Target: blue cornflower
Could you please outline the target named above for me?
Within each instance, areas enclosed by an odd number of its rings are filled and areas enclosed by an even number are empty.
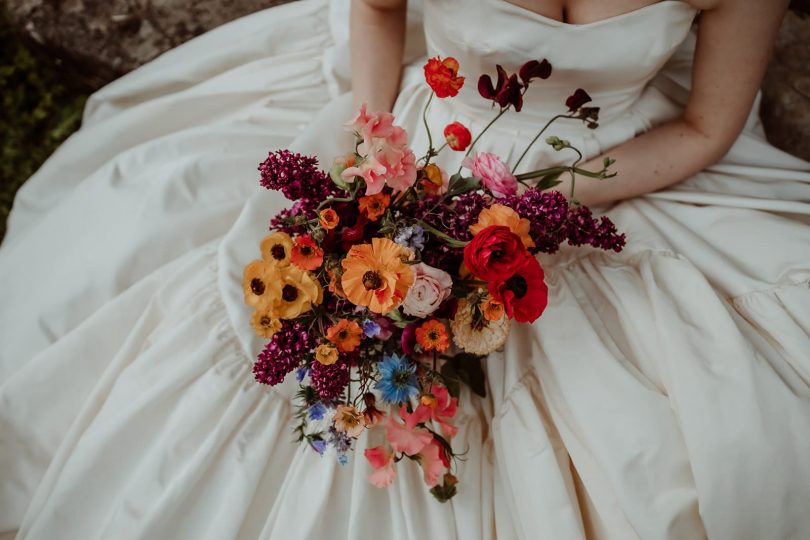
[[[305,365],[304,367],[298,368],[296,372],[296,378],[299,383],[303,381],[307,374],[308,370],[308,369]]]
[[[417,225],[405,227],[397,232],[393,239],[395,243],[420,250],[424,249],[425,235],[424,237],[425,231],[421,226]]]
[[[321,402],[317,402],[309,407],[308,411],[308,415],[309,419],[313,421],[322,420],[326,412],[326,407]]]
[[[311,445],[318,454],[322,456],[326,449],[327,444],[325,440],[319,439],[315,439],[311,441]]]
[[[367,337],[372,338],[378,336],[381,330],[381,326],[377,323],[372,320],[368,319],[362,323],[362,328],[364,333]]]
[[[418,394],[419,390],[417,385],[416,366],[406,356],[401,357],[395,354],[385,356],[378,366],[378,370],[380,374],[380,379],[374,387],[380,391],[382,400],[394,404],[404,402]]]
[[[338,460],[340,464],[345,466],[348,462],[348,456],[345,454],[342,453],[338,455]]]

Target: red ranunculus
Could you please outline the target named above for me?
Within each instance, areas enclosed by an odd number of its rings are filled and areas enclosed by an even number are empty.
[[[527,256],[515,273],[505,280],[490,282],[488,288],[490,295],[498,302],[502,303],[509,319],[513,319],[521,323],[532,323],[542,314],[548,304],[548,288],[544,281],[544,273],[538,261],[533,256]]]
[[[523,259],[530,257],[519,236],[513,233],[508,227],[494,225],[485,228],[478,232],[464,248],[464,262],[471,273],[479,278],[489,282],[501,280],[506,276],[512,276],[519,267],[523,265]]]
[[[449,57],[442,60],[438,57],[428,59],[424,67],[424,72],[427,83],[433,90],[438,98],[452,97],[456,96],[463,85],[465,78],[458,76],[459,64],[455,58]]]
[[[470,131],[462,124],[458,122],[454,122],[447,125],[444,130],[444,136],[448,145],[452,150],[459,151],[465,151],[471,142],[472,138]]]

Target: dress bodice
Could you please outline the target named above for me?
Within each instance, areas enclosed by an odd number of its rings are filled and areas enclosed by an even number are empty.
[[[429,56],[452,56],[459,60],[462,70],[469,78],[457,99],[460,103],[473,109],[489,110],[490,104],[478,95],[476,85],[478,74],[487,73],[495,75],[495,64],[502,64],[508,73],[515,72],[524,61],[547,58],[554,68],[551,77],[532,86],[524,97],[525,106],[520,115],[524,121],[535,123],[559,113],[566,98],[577,88],[583,88],[592,96],[594,105],[601,108],[600,115],[603,122],[609,122],[630,110],[642,94],[647,84],[686,38],[697,10],[682,0],[664,0],[631,12],[588,24],[570,24],[551,19],[503,0],[424,0],[424,29]]]

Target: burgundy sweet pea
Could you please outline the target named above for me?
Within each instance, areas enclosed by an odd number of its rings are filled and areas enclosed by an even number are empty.
[[[584,89],[578,88],[572,95],[567,98],[565,103],[571,113],[578,110],[584,105],[592,100],[588,93]]]
[[[528,87],[532,79],[538,78],[542,79],[546,79],[551,75],[552,67],[550,63],[544,58],[542,61],[532,60],[524,64],[519,71],[519,75],[524,87]]]
[[[522,96],[522,91],[523,86],[519,83],[516,74],[509,76],[501,65],[496,65],[498,76],[497,82],[494,87],[490,76],[485,74],[480,77],[478,83],[479,94],[486,99],[494,101],[502,108],[506,108],[510,104],[514,106],[515,111],[519,112],[522,108],[523,101]]]

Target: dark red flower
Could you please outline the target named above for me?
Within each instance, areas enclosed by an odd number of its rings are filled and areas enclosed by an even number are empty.
[[[472,138],[470,131],[462,124],[458,122],[454,122],[447,125],[444,130],[444,136],[448,145],[452,150],[459,151],[465,151],[471,142]]]
[[[521,323],[532,323],[542,314],[548,304],[548,288],[544,281],[544,273],[538,261],[533,256],[528,256],[523,259],[523,264],[507,279],[489,283],[488,290],[493,299],[503,304],[507,317]]]
[[[508,227],[494,225],[485,228],[478,232],[464,248],[464,263],[472,274],[488,282],[500,280],[515,273],[516,269],[523,264],[523,259],[530,256],[527,251],[519,236],[513,233]]]
[[[465,78],[458,76],[459,64],[455,58],[449,57],[442,60],[438,57],[428,59],[424,67],[425,78],[427,83],[435,93],[438,98],[452,97],[456,96],[463,85]]]
[[[547,79],[552,74],[552,66],[545,58],[542,61],[532,60],[526,63],[520,68],[519,73],[520,79],[522,80],[524,87],[528,86],[533,78]]]
[[[566,99],[566,105],[571,112],[579,110],[582,106],[592,100],[586,91],[580,88],[578,88],[574,93]]]
[[[486,99],[492,100],[499,104],[502,109],[512,104],[517,112],[521,110],[523,102],[522,95],[523,86],[518,82],[516,73],[509,76],[501,65],[496,65],[498,76],[497,84],[494,87],[490,76],[485,74],[480,77],[478,83],[479,94]]]

